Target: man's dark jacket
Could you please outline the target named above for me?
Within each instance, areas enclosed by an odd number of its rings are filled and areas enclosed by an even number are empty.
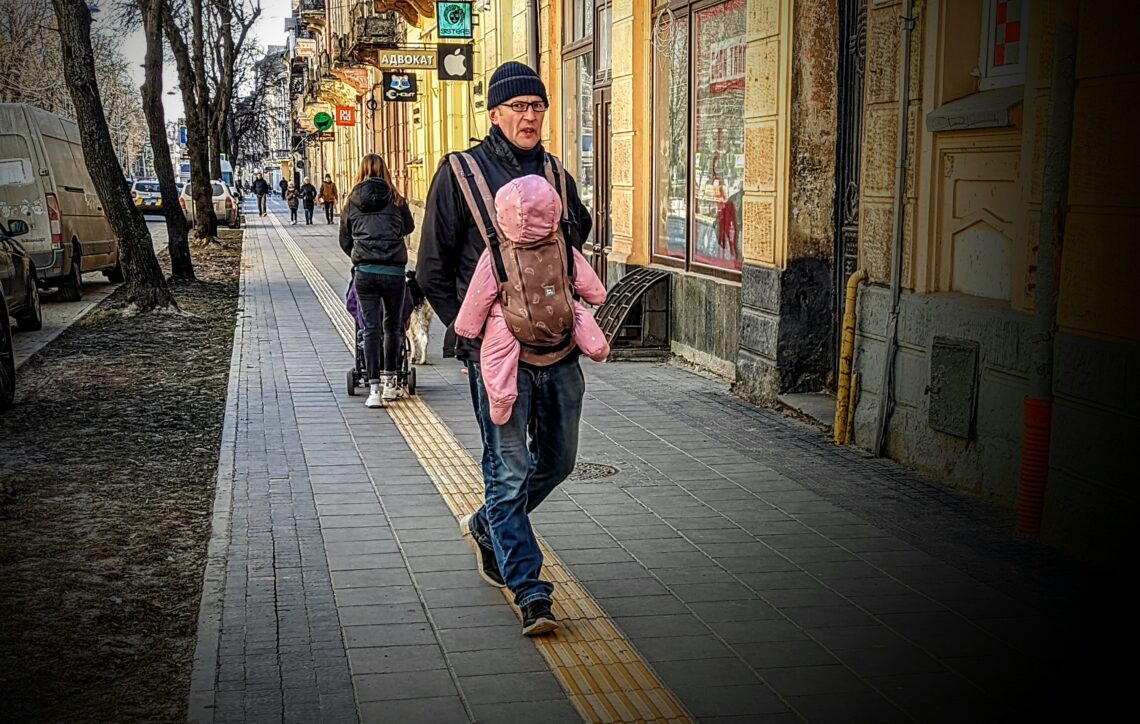
[[[342,250],[351,257],[353,264],[371,264],[404,267],[407,261],[407,248],[404,237],[414,231],[414,220],[406,203],[398,206],[392,202],[391,190],[381,178],[370,178],[354,186],[342,213],[339,240]]]
[[[252,190],[255,195],[262,196],[270,193],[270,189],[269,185],[264,178],[258,178],[253,181]]]
[[[479,258],[485,248],[485,244],[465,201],[459,185],[445,156],[437,171],[428,194],[416,265],[416,278],[437,316],[449,326],[457,315]],[[480,166],[493,195],[510,180],[532,173],[544,175],[540,163],[543,151],[540,145],[535,152],[523,152],[513,146],[494,126],[488,138],[468,151]],[[593,222],[590,213],[581,202],[575,182],[567,171],[567,196],[572,220],[577,222],[580,241],[588,237]],[[455,351],[456,359],[478,361],[480,341],[458,337]],[[523,162],[529,167],[524,171]]]
[[[305,209],[311,209],[315,208],[315,200],[318,194],[317,188],[310,183],[305,183],[300,187],[299,194]]]

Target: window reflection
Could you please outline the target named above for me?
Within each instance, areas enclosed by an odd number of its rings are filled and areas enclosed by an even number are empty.
[[[744,119],[746,16],[745,0],[729,1],[695,13],[696,75],[694,127],[695,152],[693,157],[695,209],[695,236],[692,252],[693,262],[738,270],[742,269],[740,225],[742,220],[744,168]]]
[[[593,109],[593,53],[586,53],[566,61],[563,66],[564,110],[564,138],[563,159],[566,166],[576,180],[580,198],[592,215],[594,207],[594,179],[595,167]]]
[[[688,18],[678,17],[657,36],[658,42],[654,53],[655,232],[654,248],[657,254],[682,259],[686,257],[688,204],[688,101],[689,93],[688,70],[689,55],[688,38]]]

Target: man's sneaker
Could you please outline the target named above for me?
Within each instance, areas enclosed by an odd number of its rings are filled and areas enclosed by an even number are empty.
[[[498,566],[493,549],[483,547],[474,536],[471,527],[471,522],[474,517],[474,512],[460,519],[460,532],[476,553],[477,569],[482,579],[490,585],[501,588],[505,587],[505,583]]]
[[[522,633],[528,636],[538,635],[555,630],[559,625],[551,610],[551,601],[539,599],[522,607],[523,626]]]
[[[365,406],[369,408],[380,408],[384,407],[381,397],[381,394],[377,391],[372,391],[369,395],[365,402]]]

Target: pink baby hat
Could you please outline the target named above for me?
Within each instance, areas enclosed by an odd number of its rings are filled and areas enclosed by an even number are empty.
[[[509,242],[526,245],[548,237],[557,230],[562,213],[562,204],[557,192],[542,176],[528,175],[507,182],[495,195],[495,207],[497,220],[502,233]]]

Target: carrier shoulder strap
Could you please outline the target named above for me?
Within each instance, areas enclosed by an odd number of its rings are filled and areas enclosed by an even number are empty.
[[[570,207],[568,203],[567,190],[567,185],[564,168],[552,154],[545,154],[544,173],[547,180],[555,189],[559,194],[563,206],[562,221],[567,222],[572,222]]]
[[[562,204],[562,216],[563,236],[566,247],[567,271],[569,278],[573,281],[575,277],[575,273],[573,253],[573,244],[567,227],[572,224],[576,224],[576,220],[572,218],[568,199],[566,173],[564,168],[552,154],[545,154],[544,173],[547,180],[559,194]]]
[[[463,196],[486,246],[491,252],[498,281],[504,284],[507,280],[507,275],[501,252],[499,239],[500,233],[493,211],[494,204],[490,189],[478,164],[472,156],[465,152],[457,152],[449,155],[448,159]]]

